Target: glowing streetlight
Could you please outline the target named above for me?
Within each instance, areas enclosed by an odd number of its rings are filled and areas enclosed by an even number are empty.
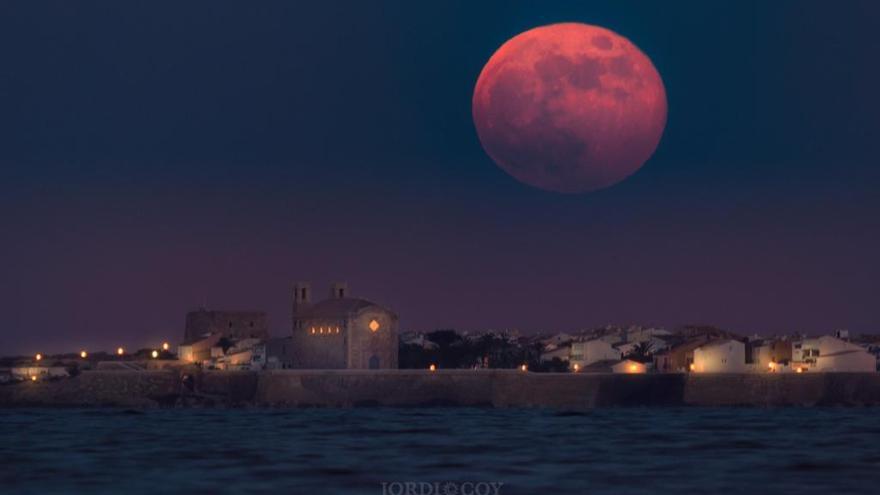
[[[164,342],[162,345],[162,348],[164,351],[168,351],[170,347],[170,346],[168,342]]]
[[[630,363],[629,368],[630,373],[636,373],[638,370],[638,366],[635,364],[631,364]]]
[[[151,354],[152,358],[155,359],[159,357],[159,352],[157,350],[153,350]]]
[[[689,366],[690,371],[696,371],[696,367],[694,363],[691,363]]]
[[[83,350],[80,352],[80,356],[82,359],[86,359],[88,356],[88,355],[87,351]]]
[[[771,372],[776,371],[776,363],[771,361],[768,365],[768,367]]]
[[[30,379],[32,380],[30,381],[36,382],[37,380],[37,376],[35,375],[31,375]]]
[[[574,364],[573,365],[573,371],[575,372],[579,372],[580,370],[580,365],[576,363]]]
[[[42,354],[38,353],[35,356],[35,360],[37,361],[41,361],[43,358]]]
[[[435,364],[430,364],[429,369],[429,371],[433,372],[437,369]]]
[[[527,364],[523,364],[520,366],[520,370],[523,372],[525,372],[529,369],[528,368]]]
[[[799,366],[796,370],[797,373],[802,373],[804,372],[804,368],[800,367]]]
[[[125,352],[123,347],[119,347],[117,350],[117,355],[122,356],[124,355],[124,351]]]

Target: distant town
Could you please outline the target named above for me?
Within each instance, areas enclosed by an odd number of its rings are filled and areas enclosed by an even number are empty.
[[[521,335],[515,331],[459,332],[450,328],[426,332],[398,332],[398,314],[369,300],[350,296],[347,283],[333,283],[325,299],[313,302],[311,283],[295,283],[291,295],[292,321],[285,335],[270,336],[266,312],[201,309],[187,313],[179,342],[166,341],[149,348],[129,349],[123,345],[111,350],[78,349],[66,354],[48,355],[35,350],[34,355],[0,358],[0,383],[65,379],[89,370],[142,371],[193,366],[201,370],[258,371],[292,369],[310,370],[335,369],[363,370],[422,369],[428,373],[452,369],[516,369],[523,372],[646,374],[651,373],[798,373],[877,372],[880,353],[880,335],[851,335],[845,330],[835,330],[818,337],[791,334],[766,337],[739,335],[713,326],[689,325],[671,329],[641,326],[608,326],[580,331]]]

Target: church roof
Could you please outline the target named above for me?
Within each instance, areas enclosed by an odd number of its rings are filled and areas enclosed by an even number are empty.
[[[329,299],[316,303],[310,307],[304,308],[297,314],[297,318],[314,318],[337,319],[345,318],[349,315],[367,307],[376,307],[388,311],[388,310],[374,303],[364,299],[356,298],[337,298],[333,299]]]

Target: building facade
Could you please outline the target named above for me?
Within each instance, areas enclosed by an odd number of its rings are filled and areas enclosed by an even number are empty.
[[[877,368],[877,359],[863,348],[859,346],[831,336],[823,336],[817,338],[804,340],[793,344],[792,366],[801,366],[812,371],[827,372],[875,372]]]
[[[250,338],[268,339],[269,335],[268,319],[265,312],[253,311],[211,311],[202,309],[187,313],[184,341],[185,344],[197,342],[209,336],[217,335],[232,340],[238,340]]]
[[[347,284],[338,282],[332,286],[329,298],[313,304],[310,283],[304,282],[294,285],[292,303],[292,333],[293,367],[299,369],[396,369],[398,365],[398,316],[388,309],[364,299],[350,297]]]
[[[605,340],[598,339],[589,341],[573,343],[571,347],[570,363],[573,368],[576,364],[579,369],[584,369],[594,363],[605,361],[619,361],[621,358],[621,352]]]
[[[736,340],[729,339],[710,342],[693,350],[693,366],[691,371],[699,373],[742,373],[746,371],[745,352],[745,344]]]

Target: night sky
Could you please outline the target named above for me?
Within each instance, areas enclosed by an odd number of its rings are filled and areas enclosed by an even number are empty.
[[[0,2],[0,315],[0,354],[143,346],[182,338],[185,312],[200,307],[267,310],[275,336],[289,332],[291,282],[308,279],[321,297],[335,280],[348,280],[353,294],[387,305],[401,315],[401,330],[461,329],[577,330],[607,324],[714,324],[742,333],[880,331],[880,208],[878,158],[880,8],[876,2],[486,2],[128,2],[21,1]],[[563,195],[526,186],[503,172],[482,150],[472,122],[471,95],[482,65],[503,42],[528,28],[564,20],[598,24],[628,37],[651,58],[665,81],[669,108],[666,130],[656,154],[638,173],[616,186],[589,194]]]

